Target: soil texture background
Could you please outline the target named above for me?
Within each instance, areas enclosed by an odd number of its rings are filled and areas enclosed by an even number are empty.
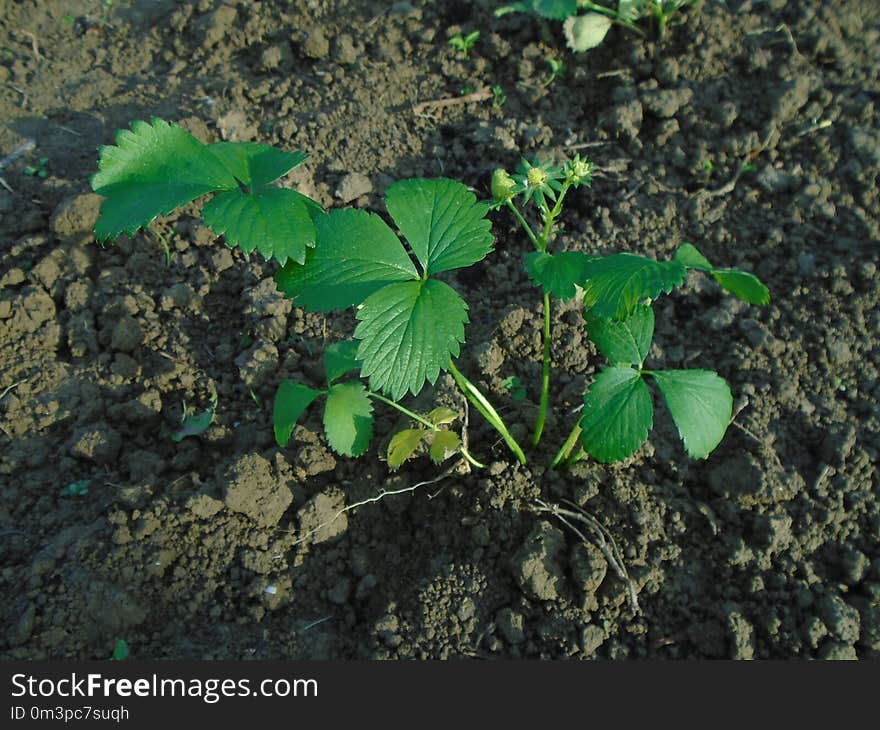
[[[0,158],[0,206],[0,656],[7,658],[107,658],[122,638],[135,658],[880,658],[880,327],[878,253],[880,141],[880,6],[876,1],[706,0],[660,44],[614,29],[595,51],[574,55],[565,48],[559,25],[521,14],[494,18],[495,0],[325,1],[0,0]],[[103,249],[90,236],[100,201],[88,188],[100,144],[111,144],[116,130],[152,115],[179,122],[202,140],[259,141],[311,154],[289,181],[325,205],[382,208],[384,188],[400,178],[449,176],[487,196],[490,171],[529,159],[588,154],[600,170],[591,189],[570,193],[561,244],[573,250],[669,256],[681,241],[693,241],[715,264],[752,270],[769,286],[774,300],[766,307],[745,306],[694,275],[680,291],[659,300],[652,366],[713,368],[731,383],[739,413],[721,445],[706,461],[687,460],[669,416],[659,406],[649,443],[627,462],[607,467],[587,460],[557,474],[547,469],[602,358],[588,342],[575,302],[554,310],[552,406],[543,448],[521,468],[476,413],[470,418],[470,448],[488,467],[360,508],[301,540],[347,504],[433,478],[443,471],[423,456],[392,473],[382,458],[384,435],[401,425],[392,410],[379,413],[373,450],[357,461],[334,456],[324,440],[319,411],[309,412],[284,450],[273,442],[271,404],[278,381],[289,376],[319,386],[323,347],[351,335],[354,316],[306,314],[275,292],[273,264],[229,249],[201,224],[196,205]],[[529,243],[504,211],[493,215],[497,251],[473,269],[451,276],[471,307],[462,370],[489,394],[522,442],[533,425],[540,377],[541,299],[522,269]],[[580,504],[614,537],[641,610],[598,548],[534,508],[535,499]],[[408,406],[424,411],[442,403],[461,409],[450,378],[443,377]],[[216,402],[214,422],[205,433],[174,442],[184,412],[202,412]],[[418,105],[494,87],[504,94],[440,107]],[[467,58],[446,43],[450,34],[482,31]],[[526,397],[516,401],[503,384],[512,375],[526,384]],[[552,81],[547,59],[564,60],[568,73]]]

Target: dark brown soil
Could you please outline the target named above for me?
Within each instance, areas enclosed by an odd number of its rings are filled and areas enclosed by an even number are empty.
[[[573,57],[554,26],[522,15],[493,18],[494,1],[132,2],[0,0],[0,158],[32,139],[35,148],[3,167],[0,196],[0,657],[107,657],[122,638],[136,658],[755,657],[880,658],[879,311],[880,8],[874,0],[828,3],[787,0],[706,2],[660,46],[614,30],[599,50]],[[698,279],[658,304],[654,365],[712,367],[730,381],[742,410],[721,446],[707,461],[689,462],[664,415],[646,447],[625,464],[607,467],[586,461],[559,475],[545,470],[600,359],[584,336],[574,304],[555,313],[554,400],[543,451],[520,469],[488,426],[471,418],[471,447],[489,468],[351,512],[303,542],[297,538],[346,504],[437,476],[425,458],[391,474],[375,449],[358,461],[332,456],[317,413],[309,415],[286,450],[273,444],[270,401],[281,377],[319,382],[322,347],[351,333],[352,317],[305,314],[275,293],[272,265],[227,249],[188,211],[155,224],[153,230],[102,250],[89,237],[99,202],[88,191],[98,148],[132,120],[153,115],[180,122],[203,139],[257,140],[312,153],[294,181],[324,204],[380,207],[385,186],[403,177],[445,175],[471,184],[485,197],[492,168],[516,166],[520,155],[563,156],[585,150],[603,171],[590,190],[572,196],[562,243],[576,250],[668,255],[681,240],[692,240],[714,261],[755,271],[774,293],[770,307],[746,307]],[[464,370],[490,394],[520,436],[532,426],[540,368],[540,302],[521,265],[528,245],[506,214],[498,214],[496,254],[457,280],[472,308]],[[581,503],[616,538],[643,610],[634,616],[624,588],[597,549],[530,508],[534,498]],[[417,115],[416,104],[494,85],[502,87],[507,103],[477,102]],[[184,410],[202,411],[217,397],[216,421],[203,435],[173,442]],[[483,32],[469,58],[461,58],[445,41],[456,30]],[[451,399],[451,384],[442,379],[412,407]],[[528,399],[514,402],[501,384],[511,374],[528,385]],[[569,74],[548,85],[547,57],[564,59]],[[383,412],[376,431],[387,434],[398,420]],[[67,495],[66,486],[88,479],[88,494]]]

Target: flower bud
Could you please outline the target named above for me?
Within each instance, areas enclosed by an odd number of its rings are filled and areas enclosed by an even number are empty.
[[[494,200],[499,203],[503,203],[512,198],[514,194],[514,189],[516,184],[512,177],[503,168],[498,168],[493,173],[491,183],[491,190]]]

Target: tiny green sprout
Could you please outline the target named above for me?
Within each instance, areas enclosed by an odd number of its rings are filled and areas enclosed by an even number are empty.
[[[217,406],[217,396],[213,393],[209,408],[199,413],[190,413],[188,407],[184,403],[183,414],[181,420],[181,427],[170,436],[171,440],[177,443],[188,437],[201,435],[210,427],[213,422]]]
[[[460,52],[463,57],[467,58],[471,50],[480,36],[480,31],[478,30],[465,35],[460,33],[452,36],[448,40],[448,44]]]
[[[714,162],[710,159],[704,162],[703,167],[704,170],[711,175],[715,168]]]
[[[757,166],[750,162],[746,162],[742,164],[741,169],[743,173],[753,173],[757,170]]]
[[[527,394],[525,389],[520,380],[517,376],[509,376],[502,381],[502,386],[508,391],[513,401],[519,401],[524,399]]]
[[[506,95],[503,89],[500,85],[496,85],[491,88],[491,90],[493,97],[493,106],[500,109],[506,103],[507,99]]]
[[[553,58],[546,58],[550,71],[548,77],[544,85],[549,86],[553,84],[556,80],[564,78],[567,71],[566,65],[562,60]]]
[[[48,164],[49,160],[46,156],[38,160],[36,164],[27,166],[24,169],[24,174],[34,177],[38,177],[44,180],[48,175]]]
[[[473,93],[474,89],[470,86],[465,86],[460,89],[460,95],[462,96],[466,96]]]
[[[91,482],[89,479],[83,479],[69,484],[61,490],[60,495],[66,497],[79,497],[87,495],[89,486]]]
[[[124,661],[128,659],[130,655],[130,651],[127,642],[123,639],[118,639],[114,647],[110,660],[115,661]]]

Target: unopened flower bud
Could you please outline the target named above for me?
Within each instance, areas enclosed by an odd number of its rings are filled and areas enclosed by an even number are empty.
[[[514,189],[516,184],[512,177],[503,168],[498,168],[493,172],[491,183],[491,190],[493,197],[496,202],[503,203],[512,198],[514,194]]]

